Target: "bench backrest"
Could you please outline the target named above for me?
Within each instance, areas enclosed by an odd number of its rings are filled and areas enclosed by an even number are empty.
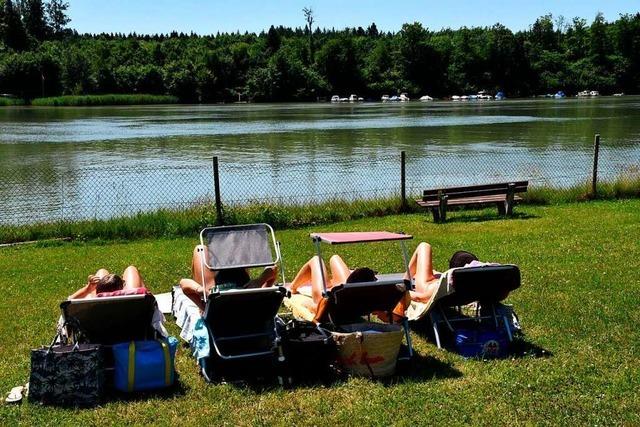
[[[489,184],[458,187],[454,187],[435,189],[424,190],[422,200],[425,201],[439,200],[439,194],[445,194],[449,199],[453,199],[485,196],[503,194],[507,194],[510,184],[513,184],[514,193],[521,193],[527,191],[528,181],[518,181],[516,182],[510,182]]]

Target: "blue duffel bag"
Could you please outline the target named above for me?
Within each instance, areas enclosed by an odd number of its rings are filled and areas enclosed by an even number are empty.
[[[167,339],[140,341],[135,341],[120,343],[113,346],[113,353],[115,361],[114,386],[117,390],[128,392],[159,389],[171,386],[174,382],[175,374],[174,362],[178,341],[174,336]]]

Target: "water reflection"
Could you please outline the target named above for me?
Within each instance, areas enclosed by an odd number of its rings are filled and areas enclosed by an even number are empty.
[[[212,197],[211,156],[218,155],[221,161],[223,194],[227,201],[277,197],[290,203],[325,198],[338,194],[395,194],[399,185],[399,151],[406,150],[408,189],[416,192],[425,187],[521,178],[564,186],[586,180],[590,173],[593,133],[602,133],[601,176],[613,177],[621,171],[637,171],[640,157],[640,97],[463,103],[355,104],[278,104],[209,106],[155,106],[108,108],[0,108],[0,198],[4,207],[0,222],[28,221],[62,217],[101,217],[183,204]]]

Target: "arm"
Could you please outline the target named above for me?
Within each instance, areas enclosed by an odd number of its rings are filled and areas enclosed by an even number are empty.
[[[99,277],[92,275],[88,276],[88,283],[84,286],[68,297],[68,299],[81,299],[86,298],[91,296],[95,296],[96,290],[97,285],[100,279]]]

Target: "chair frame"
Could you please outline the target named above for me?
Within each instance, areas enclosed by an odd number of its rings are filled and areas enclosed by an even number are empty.
[[[214,353],[208,357],[218,358],[224,362],[265,358],[273,356],[281,363],[285,360],[281,344],[281,338],[277,330],[278,313],[270,320],[264,332],[219,337],[215,337],[215,329],[206,319],[205,321]],[[208,248],[205,239],[206,233],[211,230],[239,230],[259,226],[264,226],[268,233],[272,253],[272,261],[267,263],[257,263],[241,264],[225,267],[224,269],[238,268],[255,268],[280,265],[283,283],[285,282],[283,263],[281,253],[280,242],[276,240],[274,229],[268,224],[264,223],[214,227],[207,227],[200,231],[200,239],[201,245]],[[208,296],[204,285],[203,288],[203,298],[205,302],[205,311],[203,315],[205,319],[209,318],[209,311],[213,309],[211,302],[215,296],[226,295],[254,295],[274,293],[280,293],[282,300],[286,294],[286,289],[281,285],[265,288],[219,290],[216,285],[212,293]],[[272,346],[267,350],[233,354],[223,351],[221,347],[222,342],[240,341],[254,339],[261,337],[269,338]],[[214,269],[209,265],[201,246],[199,250],[202,270],[202,283],[205,283],[204,274],[205,268],[214,271]],[[207,373],[206,365],[202,365],[202,374],[209,383],[214,381]],[[280,384],[284,383],[282,376],[277,376]],[[216,363],[212,361],[207,363]]]
[[[321,245],[324,242],[330,244],[367,243],[397,240],[400,246],[406,271],[408,277],[411,277],[409,265],[409,258],[406,246],[405,241],[412,239],[412,236],[401,233],[395,238],[375,240],[356,241],[341,243],[336,243],[323,239],[322,234],[318,234],[312,233],[310,236],[314,245],[320,267],[323,289],[323,297],[332,300],[333,296],[331,290],[327,290],[327,279],[324,274],[324,270],[322,265],[323,261]],[[404,315],[400,323],[401,323],[404,333],[408,349],[408,358],[412,359],[414,354],[408,320]],[[382,281],[337,285],[341,287],[357,287],[364,288],[378,286],[388,284],[391,282],[396,283],[401,283],[396,280],[386,280]],[[406,291],[413,290],[414,279],[405,281]],[[393,323],[393,316],[390,312],[390,322]],[[329,317],[332,322],[331,315],[329,312]]]

